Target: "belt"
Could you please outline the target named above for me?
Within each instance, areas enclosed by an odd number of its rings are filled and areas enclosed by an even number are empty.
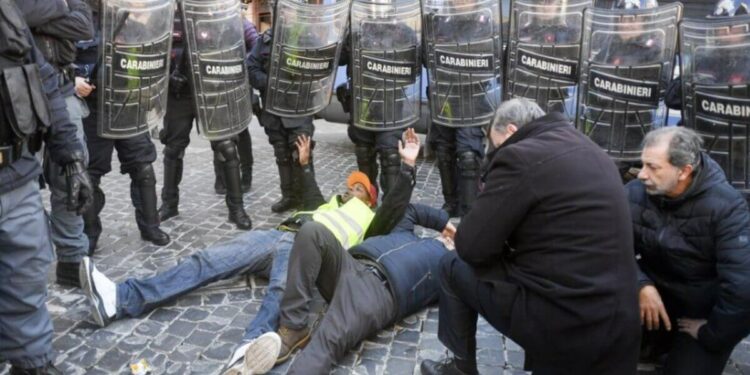
[[[370,272],[375,275],[376,278],[380,280],[382,284],[386,287],[390,286],[389,285],[387,277],[375,266],[371,265],[365,265],[365,268]]]

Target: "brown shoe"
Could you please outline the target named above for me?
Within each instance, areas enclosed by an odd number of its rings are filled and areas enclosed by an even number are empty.
[[[278,357],[276,361],[276,365],[282,363],[289,359],[294,350],[303,348],[309,341],[311,336],[310,329],[306,327],[300,330],[294,330],[284,326],[280,326],[278,333],[281,339],[281,349]]]

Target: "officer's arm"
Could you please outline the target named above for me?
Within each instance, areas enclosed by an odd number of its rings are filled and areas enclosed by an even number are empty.
[[[262,40],[259,40],[252,49],[247,60],[247,65],[250,85],[254,88],[262,92],[266,90],[267,76],[263,70],[264,69],[263,64],[262,50],[267,47]]]
[[[20,9],[27,24],[30,28],[34,28],[42,26],[56,19],[63,17],[68,13],[68,9],[64,0],[15,0],[16,5]]]
[[[55,19],[36,28],[34,31],[59,38],[73,41],[88,40],[94,37],[92,14],[91,10],[85,2],[80,0],[67,0],[69,11],[65,16]]]
[[[76,135],[77,128],[70,120],[66,107],[65,100],[58,89],[59,80],[57,74],[52,66],[45,61],[41,53],[34,47],[32,51],[33,60],[38,64],[40,72],[43,88],[48,100],[50,112],[50,126],[45,135],[45,142],[50,153],[53,159],[57,161],[60,165],[65,165],[77,161],[81,162],[84,160],[83,155],[83,147]]]
[[[743,199],[738,195],[734,202],[727,204],[728,209],[716,215],[721,218],[716,227],[716,270],[718,274],[718,297],[705,325],[698,331],[698,340],[706,350],[713,351],[730,349],[735,344],[750,333],[750,216],[747,205]]]

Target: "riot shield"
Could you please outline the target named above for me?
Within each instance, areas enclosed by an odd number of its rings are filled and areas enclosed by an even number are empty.
[[[421,62],[419,49],[421,36],[421,6],[419,0],[404,0],[392,2],[376,3],[354,0],[351,12],[351,23],[353,102],[353,125],[370,130],[392,130],[411,126],[419,120],[421,113]]]
[[[578,74],[578,64],[580,49],[582,20],[584,8],[593,7],[593,0],[564,1],[560,0],[517,0],[512,2],[505,92],[506,98],[523,97],[534,100],[546,112],[555,111],[565,113],[571,120],[575,118]]]
[[[196,109],[196,116],[200,135],[209,140],[219,140],[228,138],[244,130],[250,123],[252,116],[250,92],[244,60],[246,52],[239,0],[181,0],[181,6],[188,56],[190,80]]]
[[[423,4],[425,52],[429,79],[429,97],[432,121],[443,126],[462,127],[488,125],[491,121],[495,110],[501,101],[502,65],[502,39],[500,2],[495,0],[425,0]]]
[[[171,0],[113,0],[103,2],[101,15],[102,39],[99,90],[98,135],[105,138],[128,138],[148,131],[155,126],[161,123],[166,110],[169,67],[169,60],[174,12],[174,6]]]
[[[637,10],[612,10],[589,8],[584,12],[583,36],[581,50],[578,106],[576,120],[577,127],[599,145],[621,166],[637,163],[640,158],[640,145],[645,134],[653,128],[665,126],[667,110],[664,100],[666,88],[672,76],[677,34],[677,25],[682,13],[681,3],[674,3],[661,7]]]
[[[313,115],[321,110],[329,103],[343,37],[348,23],[350,0],[328,0],[319,2],[312,0],[299,2],[294,0],[279,0],[276,6],[277,14],[275,22],[273,44],[264,106],[268,112],[284,117],[301,117]]]
[[[684,21],[680,27],[683,118],[685,126],[695,129],[703,138],[706,151],[721,165],[730,183],[747,195],[750,191],[750,16],[736,17],[728,19],[694,20]]]

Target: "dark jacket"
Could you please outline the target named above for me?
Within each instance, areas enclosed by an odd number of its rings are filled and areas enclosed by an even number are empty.
[[[248,71],[250,85],[261,93],[261,98],[264,104],[266,101],[266,89],[268,78],[267,72],[270,68],[270,56],[272,51],[273,41],[272,29],[267,29],[257,40],[249,55],[246,63]],[[312,116],[308,116],[296,118],[280,117],[268,112],[264,108],[259,117],[260,124],[265,127],[269,126],[274,127],[281,125],[285,128],[294,128],[299,127],[307,123],[312,123]]]
[[[55,67],[58,73],[64,75],[64,80],[61,90],[64,96],[73,95],[74,91],[74,75],[72,69],[66,69],[75,61],[76,53],[75,41],[92,39],[94,35],[91,10],[83,0],[67,0],[67,6],[65,0],[16,0],[16,4],[22,12],[33,33],[36,45],[49,63]]]
[[[83,146],[76,137],[76,127],[70,122],[66,108],[65,99],[61,96],[58,86],[58,78],[53,67],[46,62],[41,54],[33,45],[33,40],[29,29],[20,30],[20,36],[25,38],[32,48],[28,56],[29,61],[38,65],[44,92],[48,101],[50,113],[50,125],[46,132],[44,139],[52,158],[64,165],[74,161],[83,161]],[[25,150],[20,159],[6,167],[0,168],[0,194],[8,192],[24,185],[41,174],[41,168],[36,158]],[[20,18],[22,14],[17,10],[16,16]],[[16,9],[12,4],[10,9]]]
[[[675,199],[647,195],[643,184],[637,180],[631,181],[627,186],[633,223],[635,252],[639,258],[640,284],[654,284],[662,296],[671,320],[683,317],[709,320],[699,333],[698,340],[707,351],[730,349],[750,333],[750,216],[745,199],[728,183],[721,167],[707,155],[702,153],[701,167],[687,191]]]
[[[405,216],[388,235],[373,237],[350,249],[350,253],[356,258],[364,259],[366,263],[375,262],[389,281],[389,286],[398,310],[395,319],[397,321],[418,311],[428,305],[437,301],[439,292],[438,273],[440,259],[447,251],[444,245],[434,238],[420,238],[414,232],[416,225],[442,232],[448,222],[448,214],[444,211],[417,204],[408,205]]]
[[[490,161],[484,176],[485,186],[468,214],[463,218],[456,235],[456,246],[459,257],[474,267],[479,278],[499,285],[516,287],[517,293],[511,307],[509,336],[524,347],[531,370],[546,370],[567,374],[635,374],[639,348],[640,326],[636,284],[636,265],[632,255],[632,231],[626,197],[615,165],[601,149],[573,127],[561,113],[551,113],[524,126],[488,156]]]

